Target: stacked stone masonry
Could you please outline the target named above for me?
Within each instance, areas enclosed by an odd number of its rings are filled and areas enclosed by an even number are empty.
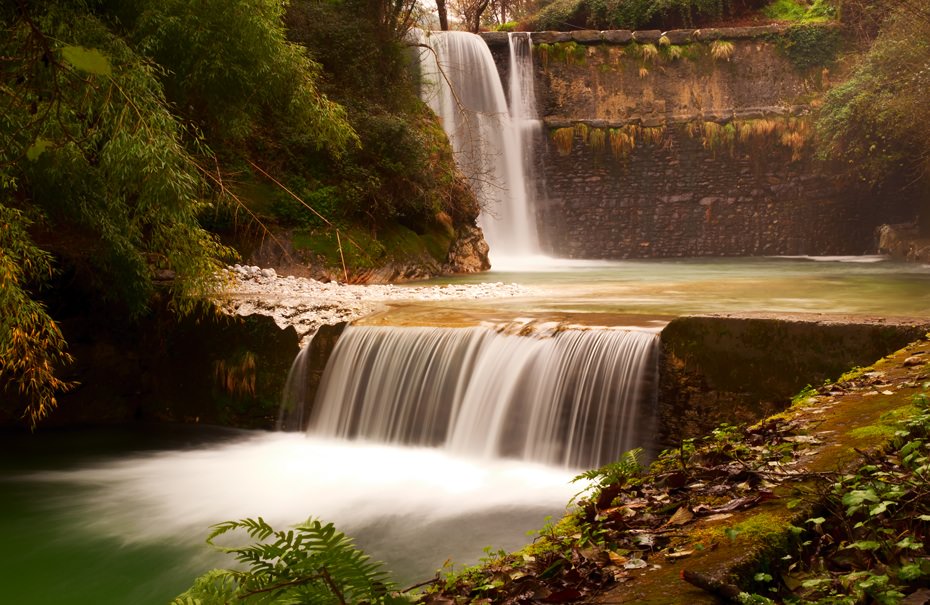
[[[832,255],[869,253],[876,250],[875,228],[882,223],[910,220],[913,210],[901,200],[879,200],[831,163],[814,158],[810,104],[829,87],[834,76],[829,68],[797,69],[781,50],[782,27],[634,32],[533,32],[536,96],[543,127],[535,146],[536,173],[543,176],[536,204],[538,224],[548,252],[571,258],[611,258],[754,255]],[[483,34],[505,80],[509,76],[507,34]],[[621,131],[637,140],[621,150]]]

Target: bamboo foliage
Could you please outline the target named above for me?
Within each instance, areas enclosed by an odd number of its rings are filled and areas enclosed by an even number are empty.
[[[126,4],[125,21],[105,12],[118,3],[22,0],[0,8],[0,363],[0,387],[13,394],[20,412],[32,427],[57,405],[57,394],[69,386],[57,374],[69,362],[64,337],[36,295],[52,274],[51,246],[104,308],[133,318],[144,315],[157,295],[163,294],[178,314],[196,312],[223,287],[219,272],[234,253],[200,225],[199,217],[217,202],[227,200],[218,159],[207,146],[206,137],[233,143],[243,142],[262,120],[287,119],[296,147],[340,155],[359,141],[347,122],[344,108],[328,99],[316,85],[320,68],[303,49],[287,40],[281,19],[285,6],[275,0],[209,0],[193,3],[176,0]]]

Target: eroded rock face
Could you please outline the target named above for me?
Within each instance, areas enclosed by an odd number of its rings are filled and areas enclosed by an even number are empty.
[[[484,238],[482,230],[478,226],[466,225],[458,229],[458,236],[450,248],[446,263],[443,268],[445,273],[475,273],[489,270],[491,265],[488,257],[489,247]]]

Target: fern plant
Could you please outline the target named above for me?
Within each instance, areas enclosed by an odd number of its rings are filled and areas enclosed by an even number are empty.
[[[599,468],[586,471],[573,478],[571,482],[586,481],[590,482],[588,486],[573,498],[573,500],[582,495],[593,500],[601,500],[605,493],[610,493],[624,486],[632,479],[643,472],[643,467],[639,461],[643,452],[642,448],[635,448],[624,453],[615,461],[604,465]]]
[[[206,543],[221,551],[234,555],[237,561],[245,566],[246,570],[214,569],[197,578],[191,588],[174,600],[171,605],[210,605],[234,602],[254,605],[270,603],[311,603],[315,605],[392,605],[409,604],[409,600],[396,594],[396,588],[380,564],[370,560],[368,556],[354,546],[351,540],[333,526],[312,518],[288,531],[276,530],[260,517],[226,522],[214,525]],[[217,545],[215,540],[226,533],[244,531],[255,541],[247,546],[228,547]]]

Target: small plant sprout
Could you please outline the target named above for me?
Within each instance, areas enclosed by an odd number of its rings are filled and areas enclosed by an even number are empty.
[[[710,52],[714,60],[724,60],[729,61],[733,54],[735,48],[732,42],[723,40],[714,40],[711,44]]]
[[[653,44],[649,43],[650,44],[643,44],[640,48],[641,54],[644,61],[651,61],[655,60],[658,56],[659,52],[657,47]]]

